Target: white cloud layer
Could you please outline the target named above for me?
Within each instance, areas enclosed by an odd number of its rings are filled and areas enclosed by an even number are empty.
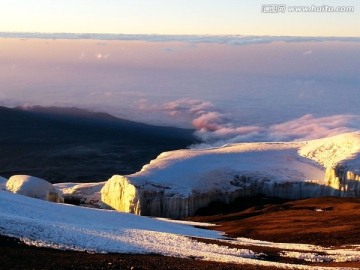
[[[234,143],[256,141],[286,141],[307,140],[327,137],[353,131],[360,129],[360,115],[345,114],[322,117],[317,117],[311,114],[307,114],[301,117],[285,122],[267,126],[263,125],[236,125],[234,120],[231,116],[224,114],[215,108],[211,102],[194,99],[184,98],[162,104],[158,106],[154,104],[150,104],[147,100],[143,100],[138,105],[138,109],[172,118],[175,121],[186,122],[190,123],[195,130],[195,135],[204,142],[199,145],[195,145],[192,147],[206,147],[219,146],[230,143]]]
[[[115,40],[161,42],[169,42],[176,41],[194,43],[214,43],[218,44],[241,45],[278,42],[314,42],[331,41],[360,42],[360,37],[317,37],[285,36],[256,36],[234,35],[152,35],[120,34],[108,34],[86,33],[79,34],[73,33],[36,33],[4,32],[0,32],[0,37],[23,38],[23,39],[30,38],[53,39],[80,39],[103,40]]]

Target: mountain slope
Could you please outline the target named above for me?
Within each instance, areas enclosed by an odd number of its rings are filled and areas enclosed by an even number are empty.
[[[74,108],[45,108],[37,107],[25,110],[0,107],[0,147],[2,154],[0,161],[0,175],[6,177],[16,174],[28,174],[40,177],[53,182],[74,181],[99,181],[107,179],[112,175],[117,173],[126,174],[137,171],[145,164],[162,152],[175,149],[183,148],[195,142],[192,130],[152,126],[119,119],[105,113],[96,113]]]

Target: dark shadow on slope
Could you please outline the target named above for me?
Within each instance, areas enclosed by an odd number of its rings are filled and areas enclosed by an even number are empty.
[[[113,253],[105,254],[59,250],[47,248],[41,248],[32,246],[28,246],[16,239],[0,235],[0,255],[1,269],[65,269],[92,269],[96,270],[117,269],[152,270],[152,269],[163,270],[179,270],[196,269],[219,270],[232,270],[236,269],[247,270],[255,270],[260,268],[255,265],[237,265],[229,263],[210,262],[189,258],[182,258],[170,257],[153,254],[117,254]],[[275,267],[261,267],[261,269],[268,270],[279,269]]]
[[[265,208],[269,205],[277,205],[285,203],[291,201],[291,200],[279,198],[267,198],[263,196],[253,196],[255,197],[242,198],[238,198],[233,202],[229,204],[224,203],[220,202],[212,202],[206,207],[200,209],[196,212],[195,216],[201,216],[220,215],[224,215],[241,211],[249,210],[252,214],[257,211],[263,210]]]
[[[36,107],[31,110],[33,111],[0,107],[0,147],[1,151],[0,166],[0,176],[7,177],[16,174],[30,174],[54,182],[75,181],[79,182],[92,181],[103,181],[115,174],[129,174],[140,170],[142,166],[158,156],[161,152],[184,148],[197,141],[193,135],[193,130],[146,125],[116,118],[108,114],[91,112],[74,108],[47,108]]]

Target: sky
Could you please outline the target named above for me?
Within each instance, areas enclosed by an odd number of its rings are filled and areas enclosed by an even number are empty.
[[[263,0],[244,1],[238,0],[197,0],[193,1],[171,0],[66,0],[59,1],[48,0],[0,0],[0,32],[40,32],[75,33],[112,33],[135,34],[161,34],[172,35],[176,34],[225,35],[263,35],[318,36],[360,36],[360,20],[360,2],[353,0],[340,1],[328,0],[320,2],[316,0],[308,1],[291,0],[287,1]],[[354,12],[291,12],[267,13],[268,5],[275,4],[282,4],[286,2],[287,8],[293,5],[310,6],[319,6],[326,5],[335,7],[340,5],[354,7]]]
[[[360,129],[360,109],[353,103],[360,98],[360,39],[339,38],[335,39],[317,38],[305,41],[301,38],[280,38],[226,37],[222,36],[198,43],[191,39],[178,40],[167,37],[163,41],[135,40],[111,40],[44,38],[0,38],[0,105],[11,106],[25,106],[38,105],[47,106],[76,107],[109,113],[118,117],[145,123],[196,129],[198,137],[209,143],[223,144],[227,142],[288,140],[319,138]]]
[[[360,129],[360,112],[358,106],[351,106],[355,100],[360,100],[360,2],[352,0],[299,1],[287,0],[284,12],[268,13],[283,3],[264,0],[243,1],[239,0],[196,0],[192,1],[176,0],[62,0],[0,0],[0,105],[11,106],[72,106],[110,113],[118,117],[151,124],[197,129],[197,135],[207,142],[227,142],[289,140],[318,138]],[[290,12],[295,6],[336,8],[340,5],[354,8],[351,12]],[[99,33],[96,35],[84,35],[80,33]],[[42,33],[58,33],[52,35]]]

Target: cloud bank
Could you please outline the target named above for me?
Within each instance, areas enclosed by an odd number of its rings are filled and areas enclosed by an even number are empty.
[[[236,121],[229,115],[227,115],[216,109],[211,102],[194,99],[187,99],[185,98],[165,103],[159,106],[153,104],[149,104],[146,100],[143,100],[139,109],[154,113],[162,113],[164,116],[169,117],[174,121],[188,122],[196,130],[195,134],[203,143],[191,146],[194,148],[216,147],[231,143],[262,141],[293,141],[317,139],[354,131],[360,130],[360,115],[350,115],[350,114],[319,117],[310,114],[285,122],[267,126],[255,125],[235,125],[240,121]]]
[[[204,117],[209,121],[203,127],[193,126],[198,129],[195,133],[203,142],[203,144],[192,146],[198,148],[220,146],[231,143],[262,141],[298,141],[309,140],[327,137],[353,131],[360,130],[360,115],[338,115],[323,117],[315,117],[314,115],[308,114],[296,119],[282,123],[268,126],[246,126],[234,127],[232,124],[224,122],[219,125],[219,119],[213,118],[207,118],[207,113],[194,120],[195,122]],[[210,129],[206,127],[212,127]]]
[[[191,128],[195,129],[194,135],[202,142],[189,147],[194,148],[200,148],[219,147],[227,144],[247,142],[276,142],[299,141],[309,140],[323,138],[360,130],[360,115],[354,114],[343,114],[327,116],[316,116],[311,114],[307,114],[291,120],[280,123],[268,125],[255,125],[241,124],[241,120],[224,113],[218,109],[210,102],[197,99],[183,98],[161,104],[160,105],[152,103],[145,99],[139,100],[136,104],[137,108],[132,112],[136,114],[145,114],[150,116],[152,120],[159,119],[158,123],[169,125],[186,128]],[[1,105],[9,106],[10,101],[6,102],[2,99]],[[25,107],[31,105],[18,103],[17,106]],[[111,97],[111,91],[104,94]]]
[[[360,42],[360,37],[328,37],[284,36],[256,36],[234,35],[153,35],[121,34],[108,34],[86,33],[49,33],[5,32],[0,32],[0,37],[7,38],[16,38],[27,39],[31,38],[48,39],[77,39],[100,40],[112,40],[135,41],[162,42],[172,42],[176,41],[180,42],[197,43],[212,43],[217,44],[240,45],[254,44],[278,42],[316,42],[331,41],[354,42]]]

